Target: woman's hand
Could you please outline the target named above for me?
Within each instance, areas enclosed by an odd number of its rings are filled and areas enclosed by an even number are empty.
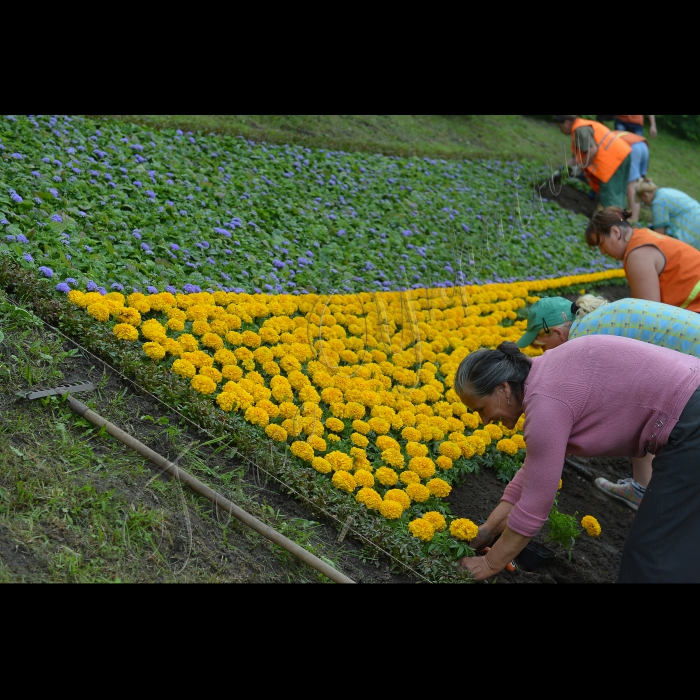
[[[489,554],[488,551],[485,556],[473,557],[464,557],[458,561],[461,566],[469,570],[473,575],[476,581],[479,582],[483,581],[499,573],[503,569],[493,569],[491,563],[488,558]]]

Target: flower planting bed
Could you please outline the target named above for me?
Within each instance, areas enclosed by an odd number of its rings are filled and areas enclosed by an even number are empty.
[[[260,145],[225,137],[151,132],[129,124],[100,125],[76,118],[16,117],[2,124],[1,256],[0,283],[33,298],[35,309],[210,431],[248,441],[268,441],[279,457],[274,474],[322,512],[350,525],[351,534],[375,543],[428,581],[469,580],[453,563],[467,553],[478,522],[495,504],[490,496],[472,499],[478,483],[503,485],[523,463],[522,419],[515,430],[484,424],[460,402],[451,386],[457,366],[469,352],[521,336],[526,306],[550,290],[572,293],[581,287],[622,279],[622,271],[580,243],[584,218],[530,196],[525,181],[542,177],[541,167],[514,163],[477,163],[394,158]],[[559,509],[576,494],[565,483],[559,497]]]

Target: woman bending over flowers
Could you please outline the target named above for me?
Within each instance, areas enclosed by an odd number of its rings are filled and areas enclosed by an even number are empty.
[[[467,355],[457,370],[454,387],[461,400],[487,423],[499,420],[510,430],[525,412],[524,433],[528,451],[522,467],[506,487],[501,500],[470,544],[477,550],[489,545],[500,532],[501,536],[485,555],[459,560],[480,582],[500,572],[527,544],[547,520],[555,499],[566,454],[589,456],[643,456],[647,451],[655,454],[654,471],[623,549],[618,582],[700,582],[700,474],[697,469],[697,455],[700,448],[700,358],[616,335],[587,335],[534,359],[527,358],[513,342],[502,342],[496,350],[480,350]]]

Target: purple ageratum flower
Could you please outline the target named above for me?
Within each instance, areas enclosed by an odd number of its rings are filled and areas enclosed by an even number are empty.
[[[273,266],[276,268],[281,269],[285,267],[285,263],[280,260],[276,259],[274,260],[273,261]]]
[[[183,291],[188,294],[191,293],[197,293],[201,292],[201,288],[199,286],[191,284],[187,284],[183,286]]]
[[[22,154],[18,153],[15,153],[11,154],[11,157],[17,159],[23,159],[23,158]]]
[[[89,291],[97,291],[98,287],[98,286],[94,281],[90,280],[89,279],[85,288]]]
[[[48,188],[48,190],[52,195],[55,198],[59,198],[59,194],[57,189],[53,188]]]
[[[39,271],[47,277],[49,278],[53,276],[53,270],[50,268],[46,266],[39,266]]]
[[[148,197],[153,198],[157,197],[156,196],[155,192],[154,192],[150,190],[146,190],[145,193]]]
[[[26,261],[31,263],[34,262],[34,258],[29,253],[25,253],[23,256],[23,257]]]
[[[179,245],[175,243],[171,243],[170,246],[171,250],[176,251],[180,250],[180,249]]]
[[[20,233],[16,237],[17,242],[24,244],[29,242],[25,235]]]
[[[59,183],[57,182],[62,182],[62,178],[60,176],[56,175],[52,177],[53,181]]]
[[[10,196],[12,200],[18,203],[22,202],[23,200],[24,199],[13,190],[10,191]]]
[[[107,294],[107,290],[104,287],[100,286],[97,291],[103,296]]]
[[[41,178],[41,173],[35,170],[36,171],[31,171],[31,174],[35,176],[36,177]]]
[[[140,240],[141,240],[141,236],[137,228],[132,232],[132,236],[137,239]]]
[[[142,182],[141,182],[137,180],[132,183],[134,186],[139,188],[142,187]]]
[[[83,211],[78,211],[78,215],[82,217],[86,217],[88,215]]]
[[[180,210],[179,214],[182,216],[187,216],[187,211],[185,210]]]
[[[144,149],[144,147],[142,145],[138,144],[131,144],[130,148],[134,150],[135,151],[143,151]]]
[[[229,238],[231,238],[232,234],[230,232],[223,228],[215,227],[214,229],[215,233],[217,233],[225,236]]]
[[[56,290],[60,292],[66,293],[66,294],[71,291],[69,286],[66,282],[62,282],[56,285]]]
[[[176,294],[177,292],[176,288],[174,286],[170,285],[169,285],[164,289],[168,292],[172,294]]]
[[[77,280],[74,278],[70,277],[65,279],[65,281],[70,284],[77,285]]]
[[[54,214],[50,216],[51,221],[53,221],[58,223],[62,223],[64,221],[63,220],[60,214]]]
[[[147,243],[143,242],[142,242],[140,246],[141,249],[146,252],[151,252],[151,248],[150,247]]]
[[[1,219],[0,220],[0,225],[8,225],[9,223],[9,221],[7,219],[3,218]]]
[[[143,157],[138,154],[136,154],[135,157],[135,161],[138,163],[142,163],[147,161],[147,159]]]
[[[111,288],[117,291],[123,291],[124,287],[120,283],[116,283],[116,282],[111,285]]]
[[[151,294],[156,294],[158,293],[158,289],[156,287],[152,286],[148,285],[150,286],[147,286],[147,291]]]

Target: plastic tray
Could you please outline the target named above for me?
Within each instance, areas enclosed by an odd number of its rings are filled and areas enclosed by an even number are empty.
[[[527,571],[533,571],[556,556],[555,552],[543,545],[530,541],[518,556],[516,562]]]

